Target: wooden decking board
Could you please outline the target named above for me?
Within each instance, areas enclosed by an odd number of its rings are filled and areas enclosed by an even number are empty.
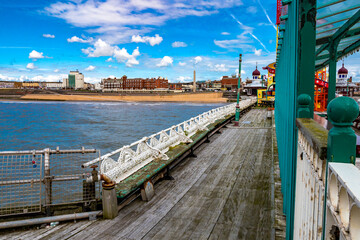
[[[271,155],[271,133],[270,124],[266,117],[266,110],[254,109],[247,113],[240,121],[250,121],[250,124],[241,124],[239,128],[222,129],[222,134],[213,135],[210,143],[204,144],[196,151],[198,158],[190,158],[182,162],[171,173],[175,180],[171,181],[165,180],[158,183],[155,187],[155,196],[149,203],[137,199],[120,211],[118,217],[112,220],[85,221],[74,223],[65,223],[50,229],[31,230],[3,235],[0,239],[26,239],[19,236],[36,236],[40,239],[122,239],[126,240],[135,239],[270,239],[272,222],[271,215],[271,202],[270,171],[272,162]],[[244,128],[240,127],[253,127],[253,129]]]

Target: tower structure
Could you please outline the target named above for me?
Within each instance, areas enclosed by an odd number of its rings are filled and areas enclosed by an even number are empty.
[[[196,72],[194,69],[193,82],[193,92],[196,92]]]

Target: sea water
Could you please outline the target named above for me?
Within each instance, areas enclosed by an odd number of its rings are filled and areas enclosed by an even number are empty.
[[[222,103],[214,104],[200,103],[155,103],[133,102],[52,102],[30,101],[0,101],[0,151],[27,150],[50,148],[54,150],[57,146],[61,149],[80,149],[83,145],[85,148],[98,149],[103,154],[114,150],[157,132],[182,122],[211,109],[225,105]]]

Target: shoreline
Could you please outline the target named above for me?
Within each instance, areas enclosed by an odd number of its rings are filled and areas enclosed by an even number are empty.
[[[73,95],[51,94],[27,94],[18,98],[6,98],[0,99],[0,101],[64,101],[90,101],[113,102],[182,102],[215,103],[224,103],[228,102],[228,99],[222,97],[222,93],[198,93],[196,94],[187,94],[165,95],[125,95],[127,96],[119,95],[110,96],[106,95]]]

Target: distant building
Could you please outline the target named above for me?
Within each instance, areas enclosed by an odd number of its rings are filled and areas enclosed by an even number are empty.
[[[230,77],[226,76],[223,76],[221,80],[221,88],[228,90],[237,90],[238,86],[238,78],[235,76]]]
[[[0,81],[0,88],[15,88],[14,85],[15,82],[7,81]]]
[[[342,69],[341,67],[338,71],[338,77],[336,81],[336,92],[344,96],[353,96],[355,91],[359,88],[358,87],[355,83],[352,82],[352,77],[348,78],[348,71],[344,66],[344,64],[342,64]]]
[[[182,90],[182,83],[169,83],[169,89],[172,90]]]
[[[64,79],[63,83],[64,81],[63,87],[67,88],[78,89],[84,89],[84,75],[77,70],[75,71],[70,71],[70,72],[67,79]]]
[[[260,72],[257,68],[257,65],[256,68],[253,72],[252,74],[253,78],[251,82],[247,80],[246,82],[249,84],[246,84],[244,88],[247,93],[247,95],[252,95],[257,96],[257,90],[260,89],[266,89],[265,83],[261,77],[261,73]],[[249,82],[251,83],[248,83]]]
[[[55,89],[53,90],[58,89],[62,89],[63,85],[63,83],[61,82],[46,82],[45,85],[47,89]]]
[[[215,89],[216,89],[220,90],[222,86],[222,82],[219,80],[214,80],[212,83],[212,88]]]
[[[22,83],[22,86],[23,88],[36,89],[40,88],[40,84],[39,82],[25,81]]]
[[[94,85],[94,89],[97,90],[102,90],[103,89],[103,85],[100,83],[95,83]]]
[[[148,79],[150,78],[145,79],[141,78],[128,78],[125,74],[123,77],[119,79],[115,78],[111,78],[103,79],[102,82],[103,87],[103,91],[110,91],[131,90],[146,90],[165,89],[169,89],[169,85],[168,80],[161,77]]]

